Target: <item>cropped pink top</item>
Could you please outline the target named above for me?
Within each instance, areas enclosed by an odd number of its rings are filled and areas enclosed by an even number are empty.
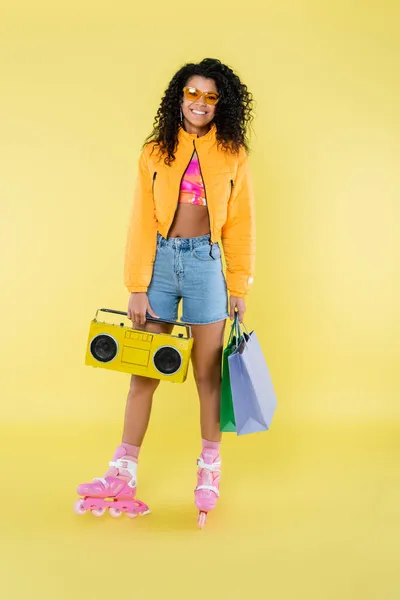
[[[185,173],[181,185],[179,199],[179,203],[183,203],[202,206],[207,206],[205,194],[204,185],[201,174],[197,153],[195,151]]]

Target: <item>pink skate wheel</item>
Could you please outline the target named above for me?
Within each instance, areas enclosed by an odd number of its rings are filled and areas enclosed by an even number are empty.
[[[84,503],[83,499],[80,499],[76,500],[73,506],[74,510],[75,513],[81,515],[86,513],[87,512],[85,508],[84,507]]]
[[[111,517],[117,518],[121,516],[122,515],[122,511],[119,509],[118,508],[110,507],[108,510],[109,513]]]
[[[200,529],[204,528],[205,525],[207,520],[207,512],[201,511],[199,512],[198,521],[198,525]]]
[[[137,517],[138,515],[138,513],[134,512],[126,512],[127,517],[132,518],[132,519]]]
[[[92,509],[91,512],[95,517],[99,517],[103,516],[106,510],[106,508],[104,507],[98,507],[100,508]]]

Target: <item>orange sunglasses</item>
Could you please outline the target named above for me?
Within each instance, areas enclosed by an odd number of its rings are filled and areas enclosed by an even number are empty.
[[[192,102],[196,101],[202,97],[204,97],[205,102],[210,105],[216,105],[220,98],[219,94],[215,92],[202,92],[196,88],[192,87],[184,86],[183,90],[185,97],[187,100]]]

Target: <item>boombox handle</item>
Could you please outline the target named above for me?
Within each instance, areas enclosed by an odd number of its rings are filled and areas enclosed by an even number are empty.
[[[152,318],[153,317],[146,316],[146,321],[156,322],[160,322],[170,324],[176,326],[185,328],[187,333],[187,337],[190,338],[192,337],[192,331],[190,325],[185,324],[175,321],[164,320]],[[96,319],[97,321],[97,316],[99,312],[105,312],[109,313],[118,314],[127,317],[127,312],[104,308],[102,308],[97,310],[96,315]]]

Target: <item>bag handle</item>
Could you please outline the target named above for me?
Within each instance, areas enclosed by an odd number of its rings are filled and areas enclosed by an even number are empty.
[[[236,348],[238,348],[242,341],[243,340],[245,344],[246,344],[250,336],[249,335],[247,328],[244,323],[240,323],[239,321],[239,317],[238,312],[235,312],[234,322],[232,326],[230,341],[232,338],[232,331],[235,330],[236,332]],[[246,335],[244,335],[243,331],[244,331]],[[246,338],[247,335],[247,340]]]
[[[233,322],[231,326],[230,333],[228,341],[228,345],[232,342],[235,332],[236,334],[236,341],[240,333],[237,326],[237,313],[235,313],[235,316]]]
[[[192,331],[191,326],[177,321],[174,321],[158,319],[148,316],[146,316],[146,321],[149,321],[157,323],[161,322],[169,324],[176,326],[185,328],[187,336],[187,338],[192,338]],[[127,312],[110,309],[105,308],[101,308],[96,311],[95,319],[97,320],[97,316],[99,312],[103,312],[117,314],[127,317]]]
[[[243,337],[247,341],[244,335],[242,330],[244,330],[248,337],[250,337],[248,331],[244,323],[240,324],[239,319],[238,313],[239,312],[235,311],[235,316],[232,324],[230,333],[228,341],[228,345],[232,342],[234,334],[236,334],[235,341],[236,339],[236,349],[241,342]]]

